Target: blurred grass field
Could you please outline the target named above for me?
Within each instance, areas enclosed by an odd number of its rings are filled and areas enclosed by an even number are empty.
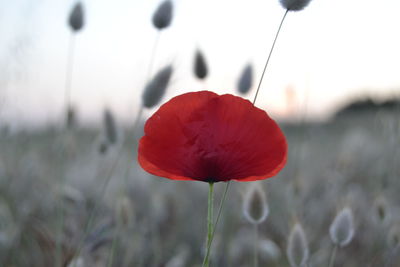
[[[77,266],[155,266],[160,267],[201,266],[206,230],[207,184],[198,182],[174,181],[152,176],[142,171],[136,162],[136,141],[142,134],[120,129],[117,144],[104,147],[104,130],[100,126],[87,128],[82,126],[66,131],[54,127],[10,133],[4,126],[1,130],[0,150],[0,265],[5,267],[36,266]],[[400,129],[397,109],[376,108],[343,112],[326,123],[281,123],[289,143],[289,163],[278,176],[261,182],[267,196],[270,212],[266,221],[260,225],[259,235],[260,247],[260,266],[289,266],[286,255],[288,233],[296,221],[303,225],[310,247],[310,266],[326,266],[333,246],[329,236],[329,227],[337,211],[347,205],[354,211],[355,235],[351,243],[338,251],[334,266],[400,266],[399,248],[400,236],[400,173],[398,144]],[[217,231],[212,251],[212,266],[246,267],[252,264],[252,227],[244,218],[242,210],[243,195],[248,184],[233,182]],[[216,203],[218,203],[224,186],[220,182],[216,187]],[[102,187],[111,170],[113,177],[102,195]],[[94,217],[85,235],[85,229],[92,213]],[[83,244],[80,256],[76,256],[81,243]]]

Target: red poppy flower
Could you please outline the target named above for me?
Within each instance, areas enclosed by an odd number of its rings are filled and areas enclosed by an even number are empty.
[[[215,182],[232,180],[243,181],[251,181],[263,179],[274,176],[284,167],[287,157],[287,145],[285,137],[276,123],[268,116],[266,112],[256,107],[249,101],[239,97],[227,94],[219,95],[209,91],[202,91],[188,93],[175,97],[161,106],[157,112],[149,118],[145,125],[145,134],[141,139],[139,145],[138,160],[143,169],[152,174],[174,180],[194,180],[208,182]]]

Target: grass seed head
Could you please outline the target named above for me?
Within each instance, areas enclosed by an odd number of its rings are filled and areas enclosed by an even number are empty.
[[[157,7],[157,8],[153,16],[152,20],[154,27],[158,29],[159,30],[161,30],[168,27],[171,23],[173,15],[173,6],[172,1],[168,0],[167,0],[163,2]]]
[[[199,79],[204,79],[207,77],[208,71],[207,63],[206,62],[203,54],[201,51],[197,50],[195,55],[194,66],[194,72],[195,76]]]
[[[250,90],[252,86],[253,80],[253,69],[251,64],[248,64],[244,69],[238,81],[237,87],[239,92],[239,93],[244,94],[248,93]]]
[[[396,224],[394,224],[390,229],[387,238],[388,245],[392,248],[395,248],[399,246],[400,244],[400,223]]]
[[[108,143],[106,141],[102,141],[99,145],[98,150],[99,154],[103,155],[107,153],[109,146],[108,148]]]
[[[173,69],[171,65],[168,66],[160,70],[146,86],[142,96],[143,104],[145,107],[149,108],[153,107],[159,103],[165,92],[168,86],[171,77],[173,72]]]
[[[76,3],[71,12],[69,18],[68,23],[69,21],[69,25],[74,32],[80,31],[83,28],[84,24],[84,12],[82,3],[78,2],[79,3]]]
[[[259,241],[259,245],[260,257],[266,260],[278,260],[281,256],[281,251],[278,245],[273,241],[269,239],[263,239]]]
[[[186,246],[182,246],[177,249],[179,249],[177,254],[170,259],[165,265],[165,267],[183,267],[187,266],[187,263],[190,257],[190,252],[188,247]]]
[[[109,109],[105,109],[104,111],[103,120],[105,132],[106,137],[109,144],[115,144],[117,141],[117,136],[118,136],[116,124],[115,120],[113,115]]]
[[[333,243],[341,247],[348,245],[351,241],[354,235],[354,229],[353,216],[352,212],[350,208],[346,207],[347,208],[342,209],[336,216],[329,229],[331,239]]]
[[[287,251],[287,254],[289,261],[291,267],[300,267],[305,266],[308,260],[309,256],[309,251],[307,239],[301,224],[297,223],[292,229],[289,236]]]
[[[83,257],[75,257],[77,258],[73,258],[67,266],[68,267],[83,267],[85,266],[85,262]]]
[[[246,193],[245,198],[243,204],[243,211],[246,219],[251,223],[255,224],[259,224],[263,222],[267,217],[269,213],[269,208],[267,202],[265,193],[259,184],[253,183],[249,188]]]
[[[132,225],[133,221],[133,213],[134,211],[132,202],[130,198],[126,196],[122,196],[117,200],[116,207],[116,218],[120,225],[125,227],[130,226]]]
[[[75,109],[71,106],[69,106],[67,110],[66,123],[67,129],[71,129],[75,127],[77,123],[76,121],[77,121],[76,117],[76,113]]]
[[[388,203],[384,197],[382,196],[380,196],[376,199],[375,200],[373,206],[373,214],[375,221],[379,224],[380,224],[384,225],[389,223],[391,219],[391,211]]]
[[[312,0],[280,0],[281,5],[286,9],[290,11],[299,11],[305,8],[311,1]]]

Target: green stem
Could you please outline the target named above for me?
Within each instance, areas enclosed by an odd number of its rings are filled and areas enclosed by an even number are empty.
[[[213,230],[212,232],[211,239],[207,247],[207,251],[203,262],[203,267],[205,266],[205,262],[209,257],[210,250],[215,232],[218,224],[226,198],[230,183],[230,181],[228,181],[225,188],[219,207],[216,220],[213,226]]]
[[[135,135],[137,130],[138,130],[138,128],[140,124],[140,120],[142,119],[142,115],[144,110],[144,106],[142,105],[141,105],[138,111],[134,122],[133,125],[132,129],[133,135]]]
[[[332,253],[330,259],[328,267],[329,265],[329,267],[333,267],[334,265],[334,263],[338,247],[339,246],[335,245],[332,251]]]
[[[64,205],[62,197],[62,196],[60,193],[59,199],[59,208],[58,206],[59,212],[58,231],[58,237],[56,241],[56,262],[55,266],[57,267],[61,267],[62,265],[62,241],[63,237],[64,221]],[[60,187],[60,191],[61,193],[62,188],[61,184]]]
[[[150,78],[152,73],[154,63],[155,63],[156,56],[157,50],[158,47],[161,34],[161,31],[158,31],[154,42],[150,57],[150,59],[147,72],[147,80],[148,82]]]
[[[289,10],[286,10],[283,17],[282,18],[279,26],[277,31],[271,48],[267,59],[260,79],[258,85],[255,96],[253,101],[253,105],[255,104],[264,76],[268,65],[273,51],[278,37],[282,27],[284,21]]]
[[[208,235],[207,250],[202,266],[204,267],[208,266],[208,261],[209,257],[210,249],[213,239],[216,227],[217,227],[222,210],[230,184],[230,181],[228,181],[222,198],[220,204],[216,221],[214,225],[215,226],[208,227],[208,231],[212,228],[212,233]],[[273,51],[278,37],[282,27],[284,21],[288,12],[288,10],[286,10],[283,17],[282,18],[276,34],[271,48],[267,59],[260,79],[259,82],[255,96],[253,100],[253,105],[255,104],[263,79]],[[210,191],[212,186],[210,182]],[[209,206],[209,213],[210,211],[210,204]]]
[[[64,106],[66,114],[66,118],[67,118],[69,109],[71,108],[71,90],[72,78],[74,62],[74,55],[75,39],[75,35],[73,32],[70,37],[69,44],[67,59],[66,72],[65,80],[64,97]]]
[[[205,267],[209,267],[209,256],[213,238],[214,231],[213,230],[213,201],[214,203],[213,190],[214,185],[211,181],[211,183],[209,183],[208,205],[207,225],[207,249],[206,254],[204,258],[202,266]]]
[[[119,236],[120,230],[121,225],[118,225],[113,237],[111,249],[109,254],[107,263],[107,267],[111,267],[113,263],[115,253]]]
[[[76,254],[78,256],[79,256],[82,249],[83,249],[85,240],[89,234],[91,228],[94,221],[94,218],[103,196],[104,196],[108,185],[117,166],[123,154],[122,152],[122,148],[121,148],[120,152],[117,156],[110,169],[110,170],[101,187],[99,197],[100,195],[100,199],[94,203],[94,205],[89,214],[89,217],[85,227],[82,235],[78,243]]]

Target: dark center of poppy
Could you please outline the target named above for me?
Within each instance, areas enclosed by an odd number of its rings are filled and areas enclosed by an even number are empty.
[[[219,180],[220,176],[220,167],[218,163],[218,156],[217,152],[209,152],[204,155],[201,156],[200,161],[200,166],[204,173],[203,173],[201,178],[205,180],[203,181],[210,182],[214,182]]]

